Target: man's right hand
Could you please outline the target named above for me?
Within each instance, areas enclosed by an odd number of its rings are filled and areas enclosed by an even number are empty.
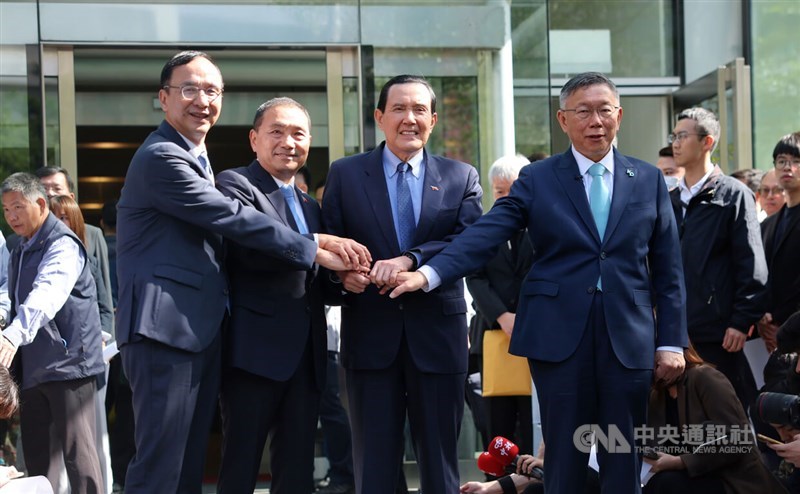
[[[11,364],[17,351],[17,347],[12,343],[7,338],[0,336],[0,364],[8,368]]]
[[[352,270],[369,271],[372,262],[372,258],[368,249],[363,245],[351,239],[343,238],[332,235],[319,233],[317,237],[319,243],[319,247],[315,261],[319,264],[334,271]],[[321,255],[320,249],[337,255],[341,260],[341,264],[336,263],[329,256]]]

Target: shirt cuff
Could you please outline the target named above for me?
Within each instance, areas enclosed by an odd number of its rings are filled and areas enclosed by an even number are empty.
[[[15,347],[19,347],[21,344],[23,339],[22,334],[22,329],[20,324],[16,319],[12,321],[6,329],[2,331],[2,336],[11,342]]]
[[[656,351],[664,351],[682,354],[684,353],[684,349],[682,347],[668,346],[661,346],[656,348]]]
[[[429,266],[425,265],[418,268],[417,271],[423,274],[427,281],[427,285],[423,287],[423,291],[427,293],[437,288],[441,285],[441,278],[435,270],[435,269]]]

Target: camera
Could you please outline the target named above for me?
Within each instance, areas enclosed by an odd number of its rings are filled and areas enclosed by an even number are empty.
[[[758,415],[763,422],[790,426],[796,429],[800,429],[800,396],[780,393],[765,392],[760,394],[755,404]]]

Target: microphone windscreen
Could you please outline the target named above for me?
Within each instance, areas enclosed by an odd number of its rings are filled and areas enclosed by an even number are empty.
[[[495,477],[501,477],[505,475],[504,467],[497,459],[487,452],[484,452],[478,456],[477,465],[480,471]]]
[[[501,436],[496,436],[489,444],[488,452],[504,466],[511,464],[518,455],[519,453],[519,447],[509,440]]]

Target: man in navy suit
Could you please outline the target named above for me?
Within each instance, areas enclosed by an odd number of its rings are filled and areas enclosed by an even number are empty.
[[[420,470],[421,491],[428,493],[453,494],[459,491],[457,442],[463,410],[467,355],[466,305],[461,280],[453,280],[432,293],[412,294],[394,301],[380,295],[379,288],[393,283],[396,275],[428,260],[481,215],[481,192],[475,168],[464,163],[429,154],[424,148],[437,119],[435,95],[429,83],[422,77],[404,75],[392,78],[382,89],[374,117],[387,138],[376,150],[333,162],[328,176],[323,203],[324,226],[331,234],[344,235],[366,245],[376,261],[369,277],[353,272],[339,274],[346,290],[342,313],[342,363],[345,367],[352,425],[356,490],[359,494],[394,493],[402,460],[404,422],[408,415]]]
[[[118,280],[117,339],[120,345],[124,371],[131,384],[135,422],[136,453],[128,470],[125,485],[126,493],[200,493],[207,440],[216,406],[220,375],[220,329],[228,302],[228,290],[222,256],[222,236],[266,253],[295,268],[308,271],[316,263],[336,270],[369,262],[369,253],[360,245],[330,236],[297,233],[280,221],[224,196],[213,186],[213,177],[205,147],[205,137],[221,111],[223,83],[219,70],[206,53],[193,51],[177,53],[162,69],[159,100],[166,119],[144,142],[132,159],[118,206]]]
[[[573,77],[561,90],[558,122],[573,144],[565,153],[524,168],[508,196],[496,202],[493,209],[417,272],[398,276],[403,283],[392,292],[391,297],[406,296],[408,291],[419,289],[432,290],[480,267],[492,257],[496,245],[506,241],[522,228],[527,228],[535,253],[532,267],[522,285],[510,348],[512,354],[528,357],[539,397],[548,465],[544,488],[551,493],[576,493],[584,489],[588,448],[594,423],[606,435],[620,431],[628,445],[619,440],[618,448],[598,446],[603,492],[640,493],[640,459],[634,451],[634,428],[645,423],[646,404],[655,366],[655,379],[670,382],[679,376],[684,364],[682,348],[686,346],[685,297],[677,230],[663,176],[655,166],[621,154],[611,146],[622,118],[616,86],[600,73],[584,73]]]
[[[271,493],[292,494],[311,487],[314,465],[314,451],[319,399],[325,384],[327,331],[322,294],[322,282],[327,273],[304,269],[235,242],[229,242],[226,256],[231,288],[231,319],[223,340],[223,371],[220,397],[223,428],[223,454],[218,489],[220,493],[253,493],[266,440],[270,435]],[[321,231],[320,205],[296,186],[293,179],[306,162],[311,142],[310,119],[305,108],[291,98],[274,98],[258,107],[250,135],[251,146],[257,157],[249,166],[225,171],[218,175],[217,186],[225,195],[262,212],[300,233]]]

